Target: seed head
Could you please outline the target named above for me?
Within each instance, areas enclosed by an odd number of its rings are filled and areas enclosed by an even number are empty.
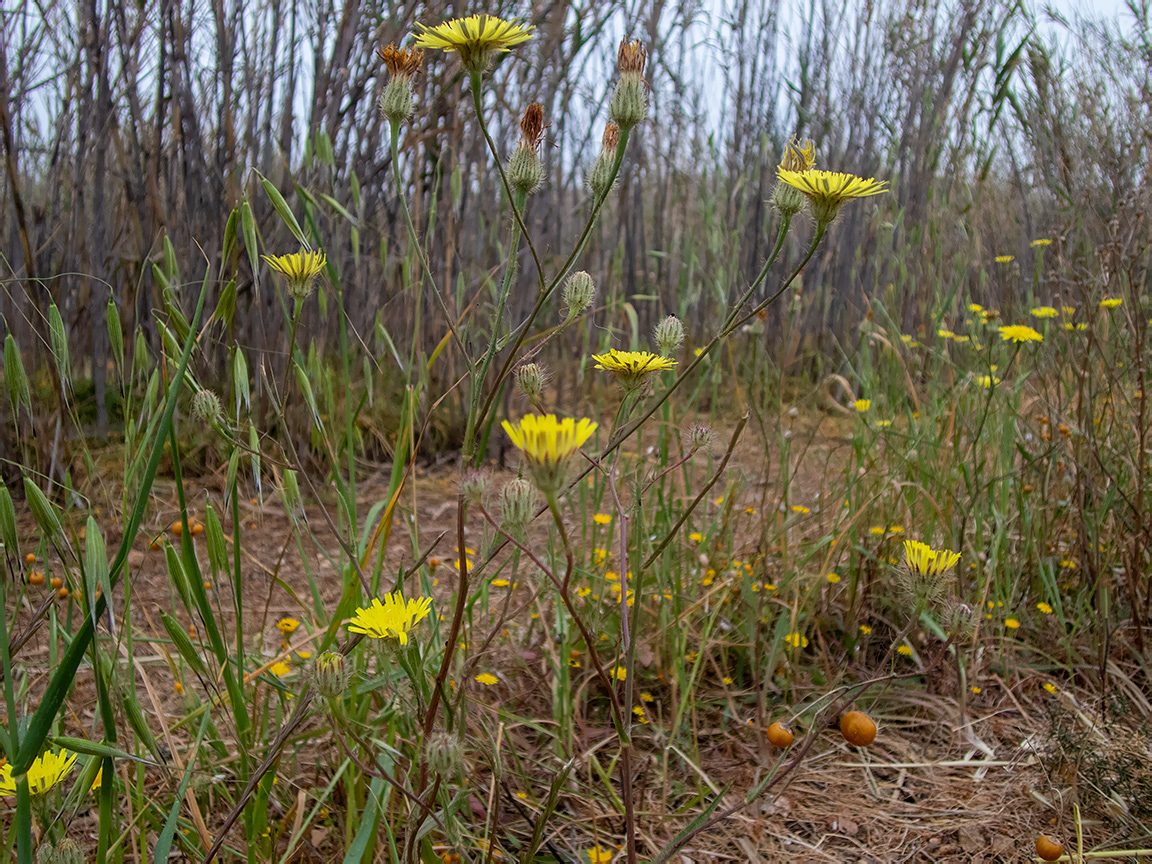
[[[313,665],[310,674],[311,683],[318,695],[327,700],[338,699],[347,689],[351,680],[351,670],[344,656],[338,652],[328,651],[319,655]]]
[[[566,309],[566,321],[570,321],[591,306],[595,298],[595,285],[591,276],[585,271],[578,271],[570,275],[564,286],[562,294]]]
[[[547,377],[545,371],[536,363],[526,363],[517,368],[515,375],[516,384],[518,388],[535,407],[540,402]]]
[[[677,352],[683,344],[685,336],[684,326],[677,317],[670,315],[659,321],[654,331],[654,340],[660,353],[665,356],[669,356]]]
[[[693,424],[687,430],[686,437],[689,448],[694,451],[710,449],[715,439],[715,431],[710,427],[703,424]]]
[[[610,102],[610,116],[622,129],[629,130],[643,121],[647,117],[648,99],[648,86],[643,76],[646,54],[641,41],[624,38],[620,45],[618,53],[618,68],[620,76]]]
[[[405,122],[412,116],[414,109],[414,100],[413,79],[420,69],[423,61],[423,49],[397,49],[393,43],[386,47],[378,48],[377,53],[389,71],[389,80],[381,94],[378,101],[378,108],[385,119],[394,124]]]
[[[201,389],[194,395],[192,406],[192,413],[195,420],[206,425],[211,425],[219,421],[223,413],[220,399],[213,391],[206,389]]]
[[[601,151],[588,174],[587,181],[597,199],[601,198],[609,190],[612,177],[612,171],[619,142],[620,127],[614,122],[609,122],[606,126],[603,134]]]

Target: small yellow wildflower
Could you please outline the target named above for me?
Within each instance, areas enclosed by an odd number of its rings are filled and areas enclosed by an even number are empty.
[[[289,617],[280,618],[276,625],[282,635],[287,636],[293,633],[300,626],[300,622],[296,619]]]
[[[64,779],[71,770],[78,754],[62,749],[58,753],[48,750],[34,760],[27,772],[30,795],[37,796],[47,793]],[[12,774],[11,763],[5,763],[0,769],[0,795],[11,796],[16,794],[16,782]]]
[[[1043,685],[1044,689],[1051,694],[1055,694],[1059,691],[1056,685],[1050,682],[1048,682]]]
[[[725,675],[722,679],[722,684],[729,685],[733,684],[733,679]]]
[[[496,16],[482,14],[449,20],[435,27],[418,24],[422,32],[416,35],[415,44],[420,48],[441,50],[458,53],[463,64],[471,72],[481,73],[487,69],[496,53],[505,52],[533,38],[534,26],[523,26],[514,21],[507,21]]]
[[[1014,343],[1037,342],[1042,341],[1042,335],[1032,328],[1025,325],[1007,325],[998,328],[1003,341],[1009,341]]]
[[[809,640],[800,633],[793,632],[788,634],[785,638],[785,642],[793,648],[803,648],[809,646]]]
[[[1053,609],[1048,603],[1044,602],[1038,602],[1036,608],[1043,614],[1053,614]]]
[[[970,687],[970,690],[973,694],[978,695],[982,692],[982,688],[974,685]]]
[[[888,419],[882,420],[876,420],[873,425],[878,428],[886,428],[892,426],[892,420]]]
[[[1123,302],[1121,298],[1105,298],[1100,303],[1100,307],[1111,309],[1118,307]]]
[[[853,406],[858,413],[866,413],[870,408],[872,402],[868,399],[858,399],[853,402]]]
[[[655,699],[650,692],[641,692],[640,697],[643,702],[650,703],[654,703]]]
[[[638,705],[633,708],[633,713],[641,724],[647,724],[649,721],[646,715],[646,711],[643,707]]]
[[[598,547],[593,550],[592,558],[595,564],[601,564],[605,563],[608,554],[605,548]]]
[[[599,525],[606,525],[612,522],[612,516],[609,514],[598,513],[593,516],[593,522]]]
[[[597,846],[584,850],[588,857],[589,864],[610,864],[614,854],[612,850]]]
[[[841,578],[836,572],[831,572],[826,575],[826,579],[829,583],[836,584],[840,582]]]
[[[491,580],[490,584],[494,587],[508,587],[510,583],[507,579],[500,578]]]
[[[791,508],[792,511],[799,514],[806,514],[810,512],[810,508],[802,505],[793,505]]]
[[[269,669],[272,674],[278,677],[283,677],[287,675],[292,671],[291,667],[287,662],[280,661],[273,664]]]
[[[617,666],[610,670],[609,674],[617,680],[622,681],[626,680],[627,676],[627,670],[625,667]]]
[[[431,598],[412,598],[405,600],[398,591],[385,595],[383,604],[379,598],[373,598],[371,605],[366,609],[358,608],[349,626],[350,632],[361,633],[376,639],[395,638],[402,644],[407,644],[409,631],[430,612]]]
[[[984,389],[989,389],[996,385],[1002,384],[1002,379],[998,377],[987,375],[982,376],[977,376],[976,380]]]
[[[937,332],[938,337],[946,339],[951,339],[955,338],[955,333],[952,331],[946,329],[940,328]]]
[[[1033,241],[1029,244],[1033,248],[1040,247],[1044,247],[1050,245],[1052,241],[1046,238],[1041,238]]]
[[[1048,306],[1041,306],[1032,309],[1030,314],[1034,317],[1039,318],[1057,318],[1058,312],[1055,308]]]
[[[694,543],[699,543],[703,541],[704,535],[700,532],[693,532],[688,535],[689,540]]]
[[[644,384],[652,374],[670,369],[677,365],[677,361],[645,351],[632,352],[610,349],[606,354],[591,356],[596,362],[595,368],[611,372],[624,389],[629,391],[636,390]]]
[[[585,418],[577,421],[572,418],[558,419],[554,414],[544,416],[526,415],[515,425],[503,420],[502,426],[514,445],[522,452],[535,482],[546,495],[555,495],[564,481],[567,464],[572,455],[594,434],[598,424],[594,421]]]
[[[311,252],[301,249],[298,253],[280,256],[261,256],[269,267],[282,275],[287,283],[288,291],[293,298],[299,300],[305,299],[311,294],[314,281],[326,266],[326,257],[322,251]]]
[[[1005,620],[1005,626],[1012,630],[1017,629],[1021,626],[1019,621],[1017,619],[1010,617]]]
[[[474,680],[483,685],[488,686],[498,683],[499,678],[489,673],[482,673],[474,677]]]
[[[860,632],[864,635],[870,635],[872,632],[872,628],[868,625],[859,625]]]
[[[1011,255],[1001,255],[995,257],[995,262],[1003,264],[1012,262],[1015,256]]]
[[[888,526],[888,533],[895,535],[904,533],[903,526]]]
[[[968,311],[975,313],[982,312],[984,307],[982,305],[975,303],[970,303],[968,306]]]
[[[903,656],[908,657],[912,656],[913,650],[909,645],[903,644],[897,648],[897,653]]]
[[[884,536],[887,532],[885,526],[872,526],[869,530],[869,534],[876,536]]]
[[[580,597],[588,597],[591,593],[591,588],[578,588],[576,593]]]

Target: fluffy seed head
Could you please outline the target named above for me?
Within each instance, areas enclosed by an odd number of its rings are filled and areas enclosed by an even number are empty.
[[[521,529],[533,518],[538,505],[538,496],[535,488],[532,483],[519,477],[505,485],[501,492],[501,510],[502,524],[506,531],[515,531]]]
[[[426,740],[424,750],[428,766],[433,772],[443,775],[453,770],[462,760],[462,753],[457,737],[445,732],[435,732]]]
[[[654,340],[660,353],[665,356],[669,356],[677,352],[683,344],[685,336],[684,326],[676,316],[668,315],[656,325],[654,332]]]
[[[212,390],[202,389],[194,395],[192,406],[193,417],[202,424],[210,425],[219,421],[223,413],[220,399]]]

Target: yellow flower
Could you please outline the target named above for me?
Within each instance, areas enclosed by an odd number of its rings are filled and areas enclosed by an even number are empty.
[[[984,376],[977,376],[976,380],[980,385],[986,389],[989,389],[993,386],[1002,383],[1002,378],[986,375]]]
[[[418,24],[422,31],[416,36],[415,43],[418,47],[458,53],[463,64],[470,72],[481,73],[486,70],[497,52],[505,52],[531,39],[535,28],[530,25],[526,27],[514,21],[507,21],[498,17],[483,14],[449,20],[435,27]]]
[[[688,535],[689,540],[694,543],[699,543],[703,541],[704,537],[703,533],[697,532],[693,532]]]
[[[326,257],[322,251],[313,252],[302,249],[298,253],[281,256],[262,256],[269,267],[282,275],[286,280],[289,294],[295,299],[304,300],[311,294],[313,282],[326,266]]]
[[[1010,617],[1005,620],[1005,626],[1012,630],[1017,629],[1021,626],[1018,620]]]
[[[482,673],[474,677],[474,680],[483,685],[488,686],[498,683],[499,678],[489,673]]]
[[[827,574],[825,578],[829,583],[836,584],[841,581],[841,577],[836,572],[832,572]]]
[[[641,706],[638,705],[633,708],[633,713],[641,724],[647,724],[649,721],[646,715],[645,709]]]
[[[650,693],[646,692],[641,692],[640,697],[643,702],[650,703],[654,703],[655,701],[654,697]]]
[[[998,329],[1002,337],[1003,341],[1010,341],[1016,343],[1021,343],[1035,341],[1037,342],[1042,341],[1042,335],[1032,328],[1025,325],[1009,325],[999,327]]]
[[[1048,603],[1044,602],[1038,602],[1036,608],[1043,614],[1053,614],[1053,609]]]
[[[1112,309],[1118,307],[1123,302],[1121,298],[1105,298],[1100,302],[1100,306],[1105,308]]]
[[[874,426],[878,428],[886,428],[892,426],[892,422],[889,418],[884,420],[878,420],[874,422]]]
[[[1014,260],[1015,256],[1011,255],[1001,255],[995,257],[996,263],[1009,263]]]
[[[869,529],[869,534],[876,536],[884,536],[887,532],[885,526],[874,526]]]
[[[897,648],[897,653],[903,656],[908,657],[912,656],[913,650],[909,645],[903,644]]]
[[[1062,306],[1062,310],[1064,314],[1070,316],[1075,314],[1077,308],[1070,306]]]
[[[905,540],[904,545],[906,566],[912,571],[923,576],[935,576],[945,573],[954,566],[960,557],[960,554],[947,549],[935,550],[926,544],[916,541]]]
[[[1042,239],[1037,239],[1031,242],[1030,246],[1034,248],[1038,247],[1042,247],[1050,245],[1052,241],[1046,238],[1040,238]]]
[[[591,593],[591,588],[577,588],[577,595],[580,597],[588,597]]]
[[[722,684],[729,685],[733,684],[733,679],[725,675],[722,679]]]
[[[1048,682],[1043,685],[1044,689],[1051,694],[1055,694],[1058,692],[1058,688],[1052,682]]]
[[[793,648],[801,648],[809,646],[809,640],[801,634],[795,632],[793,633],[789,633],[785,638],[785,642]]]
[[[273,664],[269,669],[272,674],[278,677],[283,677],[291,672],[291,667],[287,662],[280,661]]]
[[[955,332],[945,329],[941,328],[937,330],[937,335],[941,338],[947,339],[951,339],[955,338]]]
[[[978,695],[982,692],[982,688],[978,686],[970,686],[970,690],[973,694]]]
[[[860,632],[864,635],[870,635],[872,632],[872,628],[867,625],[859,625]]]
[[[598,547],[593,550],[592,558],[595,564],[603,564],[606,560],[608,554],[606,549]]]
[[[599,525],[608,525],[612,520],[612,516],[609,514],[598,513],[593,516],[593,522]]]
[[[1058,312],[1055,308],[1047,306],[1041,306],[1031,310],[1031,315],[1038,318],[1053,318],[1057,316]]]
[[[976,313],[977,312],[983,312],[983,306],[979,304],[973,303],[968,304],[968,311]]]
[[[278,620],[277,625],[276,625],[282,635],[287,636],[293,633],[299,627],[300,623],[298,620],[290,617],[285,617]]]
[[[804,171],[791,171],[779,166],[776,172],[779,180],[799,190],[808,197],[813,217],[819,224],[827,224],[834,220],[842,204],[849,200],[881,194],[887,191],[887,183],[877,181],[873,178],[865,179],[849,174],[812,169]]]
[[[622,681],[626,680],[627,676],[627,669],[624,667],[616,666],[608,673],[617,680]]]
[[[407,644],[409,631],[430,612],[431,598],[412,598],[405,600],[398,592],[385,595],[383,604],[379,598],[374,598],[368,609],[358,608],[349,626],[351,632],[364,634],[377,639],[394,637],[402,644]]]
[[[902,526],[889,526],[888,531],[891,534],[901,534],[905,532]]]
[[[585,850],[590,864],[610,864],[614,853],[609,849],[605,849],[599,846]]]
[[[791,508],[793,512],[800,514],[806,514],[810,512],[810,508],[802,505],[793,505]]]
[[[500,579],[493,579],[490,583],[491,586],[496,587],[506,587],[510,584],[508,579],[498,578]]]
[[[793,136],[787,144],[779,166],[780,169],[797,173],[812,170],[814,166],[814,142],[810,139],[805,142],[800,141]]]
[[[632,352],[610,349],[607,353],[600,355],[593,355],[592,359],[596,361],[596,368],[611,372],[626,390],[634,390],[643,385],[651,374],[673,368],[678,361],[645,351]]]
[[[870,408],[872,402],[868,399],[858,399],[853,402],[853,406],[858,413],[866,413]]]
[[[596,422],[585,418],[577,421],[572,418],[559,419],[554,415],[550,414],[545,416],[525,415],[516,426],[504,420],[502,426],[514,445],[522,451],[536,483],[546,495],[554,495],[562,485],[568,460],[592,435],[598,426]]]
[[[41,795],[48,792],[65,778],[70,771],[78,755],[63,749],[57,753],[50,750],[46,751],[34,761],[27,771],[27,777],[30,793],[34,795]],[[0,795],[15,795],[17,790],[10,763],[5,763],[0,769]]]

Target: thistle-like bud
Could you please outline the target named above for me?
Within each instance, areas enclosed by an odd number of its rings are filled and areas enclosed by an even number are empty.
[[[577,271],[569,276],[563,289],[563,299],[566,309],[566,321],[570,321],[591,306],[595,298],[595,285],[591,276],[585,271]]]
[[[541,400],[547,376],[545,372],[537,363],[526,363],[517,368],[515,375],[516,385],[521,392],[535,407]]]
[[[77,842],[70,838],[64,838],[54,845],[47,840],[43,841],[37,851],[36,860],[37,864],[85,864],[86,859],[83,851]]]
[[[509,531],[516,531],[527,525],[534,515],[538,505],[538,495],[535,487],[529,480],[517,478],[505,485],[501,492],[501,507],[502,527]]]
[[[414,113],[414,101],[413,78],[420,70],[423,59],[423,51],[419,49],[397,49],[393,43],[385,47],[377,48],[377,54],[389,70],[389,80],[379,98],[378,107],[383,117],[391,123],[397,124],[407,121]]]
[[[444,732],[435,732],[426,740],[424,748],[425,759],[430,770],[441,775],[446,775],[459,765],[462,760],[462,753],[458,740],[451,734]]]
[[[950,601],[945,606],[941,619],[941,623],[944,631],[951,640],[961,642],[971,639],[975,632],[978,615],[977,610],[966,604],[955,601]]]
[[[545,126],[544,121],[543,108],[540,104],[532,103],[527,107],[521,122],[521,137],[518,145],[506,166],[506,175],[509,183],[516,192],[526,196],[537,190],[543,181],[544,171],[540,155],[540,150]]]
[[[621,41],[618,52],[618,68],[620,76],[609,105],[611,118],[623,129],[629,130],[643,121],[647,117],[648,99],[648,86],[643,76],[646,59],[646,54],[642,44],[639,40],[625,38]]]
[[[814,143],[810,140],[802,142],[792,136],[786,146],[779,167],[785,170],[799,172],[811,170],[814,166]],[[787,217],[792,217],[802,210],[807,202],[805,195],[797,189],[782,181],[778,181],[773,192],[772,203],[781,214]]]
[[[710,449],[715,439],[715,431],[710,427],[703,424],[693,424],[687,429],[686,438],[689,449],[693,451],[704,450]]]
[[[481,503],[487,487],[488,479],[487,475],[482,471],[469,470],[464,473],[461,479],[461,492],[466,501],[475,504]]]
[[[587,183],[598,200],[609,190],[612,177],[612,168],[615,162],[616,152],[619,142],[620,127],[615,123],[610,121],[606,126],[603,134],[601,151],[588,174]]]
[[[318,656],[310,670],[310,682],[319,696],[326,700],[333,700],[339,698],[347,689],[351,681],[351,670],[344,656],[338,652],[328,651]]]
[[[676,316],[668,315],[656,325],[654,332],[654,340],[658,350],[663,356],[670,356],[676,353],[684,343],[685,333],[683,324]]]
[[[192,414],[195,420],[206,425],[211,425],[219,421],[223,413],[220,399],[212,390],[202,389],[195,394],[192,404]]]

